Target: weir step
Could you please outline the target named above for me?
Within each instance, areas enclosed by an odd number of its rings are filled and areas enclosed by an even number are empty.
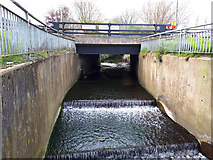
[[[64,102],[64,108],[69,107],[71,107],[70,106],[74,108],[76,107],[80,108],[81,107],[93,107],[97,108],[106,107],[111,107],[116,108],[123,107],[121,108],[127,107],[129,108],[137,106],[157,106],[157,104],[155,100],[126,100],[122,99],[116,100],[110,100],[106,99],[108,100],[74,100],[70,102]]]

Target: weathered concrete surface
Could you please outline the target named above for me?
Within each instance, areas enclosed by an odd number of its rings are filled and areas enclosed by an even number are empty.
[[[39,62],[25,64],[0,72],[2,81],[2,93],[1,91],[2,99],[2,126],[3,132],[2,138],[3,146],[2,150],[3,158],[40,158],[44,157],[45,152],[55,119],[63,99],[68,90],[76,81],[80,73],[80,69],[77,55],[73,53],[64,54],[56,55],[44,60],[40,60]]]
[[[190,132],[201,142],[205,142],[212,143],[211,134],[211,130],[212,114],[211,110],[213,106],[212,105],[212,87],[213,73],[211,69],[213,63],[213,59],[209,58],[190,58],[187,62],[186,58],[168,55],[161,56],[163,62],[159,62],[154,55],[147,54],[139,57],[139,62],[138,75],[140,84],[152,94],[156,99],[161,101],[167,107],[166,111],[169,116],[178,123],[180,124]]]
[[[129,36],[102,36],[86,35],[75,35],[75,43],[78,44],[92,44],[90,45],[95,44],[93,45],[101,44],[114,45],[112,44],[121,45],[131,45],[136,44],[141,45],[141,41],[142,39],[141,37],[131,36],[133,37]]]

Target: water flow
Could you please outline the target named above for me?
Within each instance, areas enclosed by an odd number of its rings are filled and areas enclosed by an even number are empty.
[[[183,128],[161,113],[159,109],[156,105],[156,101],[143,89],[133,80],[132,81],[126,76],[124,77],[118,77],[113,80],[113,77],[111,80],[110,85],[106,77],[96,80],[79,82],[66,97],[63,104],[63,108],[54,129],[47,149],[46,158],[55,159],[135,159],[158,158],[205,158],[199,151],[196,139]],[[91,98],[91,91],[97,91],[102,94]],[[125,94],[118,92],[121,87],[126,87],[127,84],[129,86],[125,90]],[[87,94],[82,94],[82,85],[84,86]],[[132,93],[132,88],[134,88],[134,93]]]
[[[155,104],[155,101],[141,100],[75,100],[71,102],[65,102],[58,124],[55,129],[57,132],[53,141],[48,147],[47,158],[78,158],[82,159],[93,158],[120,159],[133,158],[137,159],[148,158],[165,158],[172,157],[179,158],[194,157],[201,158],[202,156],[198,150],[198,144],[194,138],[188,132],[178,125],[174,125],[174,122],[164,116]]]

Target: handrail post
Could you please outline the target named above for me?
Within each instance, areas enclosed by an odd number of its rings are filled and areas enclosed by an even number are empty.
[[[111,23],[108,24],[109,29],[108,32],[108,36],[111,36]]]
[[[25,12],[25,18],[29,23],[29,13],[27,12]]]
[[[182,30],[180,30],[180,36],[179,49],[179,56],[181,52],[182,37]]]
[[[27,49],[28,59],[31,60],[31,49],[30,51],[31,45],[31,39],[32,41],[31,37],[32,39],[31,35],[30,31],[31,33],[30,28],[29,13],[27,11],[23,11],[25,12],[25,18],[27,22],[27,36],[29,39],[27,42]]]
[[[63,21],[62,26],[62,31],[64,34],[64,31],[65,27],[64,29],[65,23]]]
[[[2,7],[0,3],[0,25],[1,31],[0,29],[1,33],[0,32],[2,39],[1,37],[2,40],[0,46],[2,45],[2,53],[1,51],[1,47],[0,50],[0,57],[3,55],[5,55],[5,49],[4,38],[3,25],[3,20]]]
[[[155,35],[157,32],[157,24],[153,25],[155,26]]]

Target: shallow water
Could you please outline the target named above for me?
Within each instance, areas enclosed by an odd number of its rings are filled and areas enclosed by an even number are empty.
[[[60,159],[62,158],[67,159],[133,159],[156,158],[205,158],[199,151],[196,139],[183,128],[161,113],[153,97],[144,89],[138,84],[136,79],[132,78],[128,70],[114,68],[114,71],[109,68],[103,70],[100,75],[89,79],[80,80],[68,93],[65,98],[63,104],[63,108],[53,131],[48,147],[46,155],[47,158]]]

